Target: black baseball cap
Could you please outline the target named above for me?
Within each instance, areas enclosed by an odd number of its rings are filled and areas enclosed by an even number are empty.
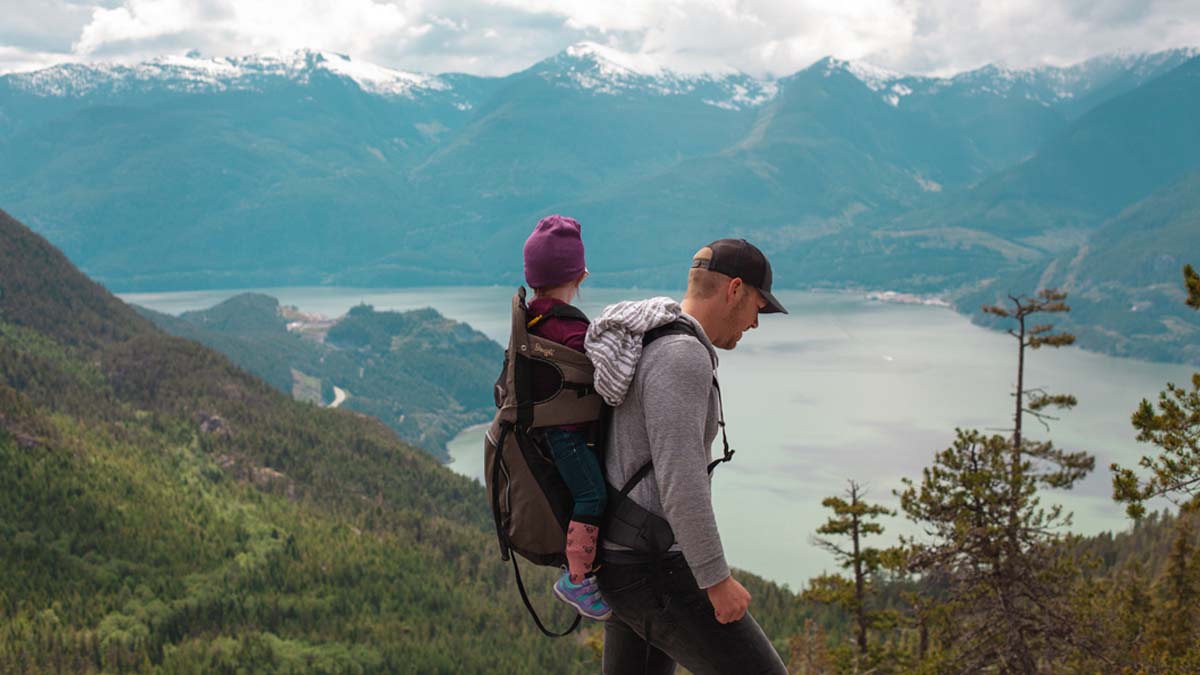
[[[767,302],[767,306],[759,313],[787,313],[787,309],[771,294],[772,274],[771,266],[765,255],[756,247],[743,239],[726,238],[707,244],[713,253],[709,260],[697,258],[692,261],[692,268],[702,268],[734,278],[740,278],[745,283],[759,291]]]

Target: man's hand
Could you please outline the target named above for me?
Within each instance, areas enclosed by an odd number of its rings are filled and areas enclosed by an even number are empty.
[[[710,602],[714,608],[716,619],[723,624],[739,621],[744,615],[751,601],[751,594],[731,576],[713,586],[706,589]]]

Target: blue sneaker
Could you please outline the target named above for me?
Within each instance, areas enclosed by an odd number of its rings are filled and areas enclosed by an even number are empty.
[[[554,593],[557,598],[576,609],[578,613],[587,618],[599,621],[607,620],[611,615],[611,609],[602,598],[594,577],[590,575],[585,577],[582,583],[577,585],[571,582],[568,573],[564,572],[553,588]]]

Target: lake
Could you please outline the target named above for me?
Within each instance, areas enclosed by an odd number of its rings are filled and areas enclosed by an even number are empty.
[[[780,291],[776,294],[791,314],[764,316],[733,352],[720,352],[720,372],[730,441],[738,456],[714,473],[714,502],[728,560],[734,565],[798,589],[808,578],[833,569],[832,558],[808,540],[829,515],[820,500],[844,492],[848,478],[866,485],[869,499],[895,508],[902,477],[918,478],[935,453],[952,443],[955,427],[1003,430],[1011,427],[1016,346],[1014,338],[970,324],[967,318],[943,307],[880,303],[860,294]],[[1109,463],[1132,465],[1155,448],[1138,443],[1129,418],[1141,398],[1154,398],[1167,382],[1186,383],[1192,368],[1110,357],[1070,348],[1028,352],[1026,382],[1079,397],[1079,407],[1063,413],[1048,432],[1027,418],[1026,433],[1035,438],[1050,438],[1067,450],[1087,450],[1096,456],[1096,471],[1071,491],[1047,493],[1043,501],[1060,503],[1074,513],[1073,531],[1088,534],[1128,527],[1122,508],[1111,501]],[[434,307],[447,316],[468,323],[504,345],[507,341],[511,287],[364,289],[337,287],[255,289],[303,310],[335,316],[364,301],[379,310]],[[122,294],[126,301],[173,314],[211,306],[241,291],[225,291]],[[482,427],[465,431],[449,444],[453,470],[482,480]],[[591,316],[618,300],[679,293],[632,289],[585,289],[579,305]],[[890,545],[897,533],[914,534],[912,526],[898,517],[883,519],[885,533],[874,545]]]

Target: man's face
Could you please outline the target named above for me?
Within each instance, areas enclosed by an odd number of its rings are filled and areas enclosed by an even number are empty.
[[[738,283],[733,291],[734,299],[729,305],[729,311],[725,321],[720,340],[713,340],[713,345],[719,348],[730,350],[734,349],[745,332],[758,326],[758,313],[767,306],[766,300],[755,288],[743,283]]]

